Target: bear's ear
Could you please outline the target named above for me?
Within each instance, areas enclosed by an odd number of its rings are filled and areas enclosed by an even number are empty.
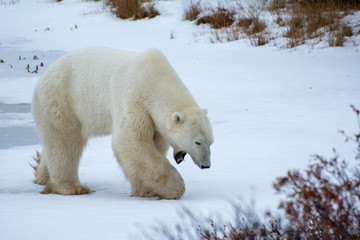
[[[206,115],[207,115],[208,111],[209,110],[205,108],[201,110],[203,111],[202,112]]]
[[[182,123],[184,119],[184,117],[182,113],[178,112],[174,112],[172,115],[172,120],[176,123]]]

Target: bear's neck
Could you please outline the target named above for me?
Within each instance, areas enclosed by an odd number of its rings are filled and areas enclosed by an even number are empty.
[[[174,92],[174,84],[171,91],[165,87],[161,87],[153,88],[156,86],[152,86],[153,90],[153,94],[148,96],[149,100],[148,102],[149,104],[148,109],[152,119],[157,129],[166,129],[166,125],[169,120],[174,112],[185,112],[186,109],[192,108],[201,109],[195,101],[193,97],[184,85],[179,80]]]

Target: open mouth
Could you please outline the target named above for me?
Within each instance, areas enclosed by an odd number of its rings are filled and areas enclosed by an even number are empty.
[[[178,152],[177,152],[174,157],[175,160],[177,164],[180,164],[183,160],[184,162],[184,158],[187,153],[182,151]]]

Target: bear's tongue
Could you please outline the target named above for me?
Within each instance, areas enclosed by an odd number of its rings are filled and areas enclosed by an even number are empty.
[[[180,164],[183,160],[184,162],[184,158],[187,153],[182,151],[178,152],[177,152],[174,157],[175,160],[177,164]]]

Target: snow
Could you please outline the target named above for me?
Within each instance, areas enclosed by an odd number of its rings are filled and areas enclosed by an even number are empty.
[[[331,149],[335,146],[343,158],[352,159],[353,149],[337,131],[341,129],[350,134],[357,130],[356,120],[348,105],[353,104],[360,108],[360,56],[358,47],[348,43],[344,48],[321,48],[302,46],[294,50],[285,50],[270,45],[254,48],[245,39],[229,43],[210,44],[207,26],[198,26],[182,20],[183,1],[159,1],[158,7],[162,15],[153,19],[134,21],[117,19],[99,2],[72,0],[57,3],[37,1],[0,2],[0,58],[6,62],[0,65],[0,239],[141,239],[143,229],[151,233],[152,227],[164,223],[171,226],[180,221],[177,211],[184,205],[197,215],[206,216],[221,214],[225,217],[231,213],[230,201],[239,197],[247,201],[255,191],[258,211],[277,207],[278,199],[271,186],[276,177],[285,175],[288,169],[303,168],[309,163],[310,156],[316,153],[331,157]],[[35,134],[25,132],[34,129],[34,123],[29,110],[33,89],[39,77],[56,58],[69,51],[95,45],[135,51],[142,51],[153,46],[161,49],[200,105],[209,109],[209,117],[213,127],[215,142],[212,148],[212,168],[207,170],[201,170],[193,164],[189,156],[181,165],[176,165],[169,150],[169,160],[181,172],[186,184],[186,194],[178,201],[135,198],[129,197],[130,187],[112,153],[110,137],[95,138],[89,141],[80,164],[80,180],[97,191],[91,195],[71,196],[47,195],[40,194],[42,187],[32,183],[33,173],[28,163],[33,164],[32,158],[41,147]],[[27,63],[32,71],[41,61],[44,65],[37,74],[27,72]],[[25,111],[15,110],[20,106],[26,106]],[[175,39],[169,39],[172,32]],[[34,60],[35,55],[40,59]]]

